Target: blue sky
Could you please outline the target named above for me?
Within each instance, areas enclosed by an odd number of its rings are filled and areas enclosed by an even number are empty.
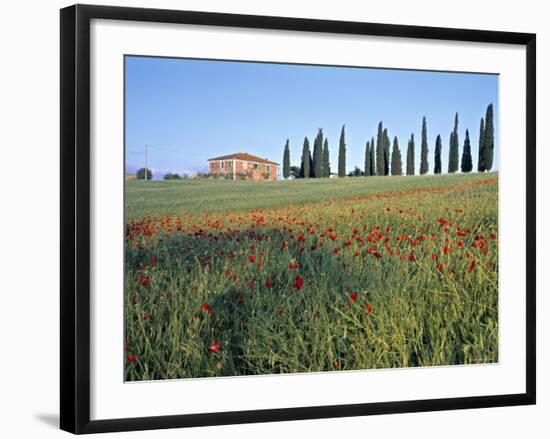
[[[246,152],[282,163],[283,148],[287,138],[290,142],[292,165],[299,165],[304,137],[308,136],[311,145],[319,127],[329,141],[331,168],[336,171],[339,138],[342,125],[346,124],[347,170],[364,166],[365,142],[376,135],[378,123],[381,119],[392,140],[397,135],[404,162],[408,137],[414,132],[416,148],[416,169],[419,165],[421,123],[423,115],[427,117],[430,173],[433,169],[433,154],[437,134],[441,134],[443,142],[443,171],[447,169],[449,135],[452,130],[455,112],[459,113],[459,135],[461,152],[466,129],[469,129],[475,170],[477,165],[479,123],[491,101],[495,108],[495,169],[498,165],[498,76],[494,75],[298,65],[140,57],[126,57],[126,171],[133,172],[144,165],[144,144],[149,144],[149,166],[157,179],[167,172],[190,173],[207,170],[207,158],[237,152]]]

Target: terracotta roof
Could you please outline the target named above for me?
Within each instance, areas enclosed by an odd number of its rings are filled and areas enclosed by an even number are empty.
[[[234,153],[227,155],[221,156],[208,159],[208,161],[225,160],[229,160],[233,159],[254,162],[268,164],[280,166],[278,163],[256,156],[246,153]]]

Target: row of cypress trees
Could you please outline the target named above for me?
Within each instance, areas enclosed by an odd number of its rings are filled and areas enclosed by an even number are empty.
[[[301,159],[301,165],[297,177],[302,178],[318,178],[329,177],[331,172],[329,146],[328,139],[324,138],[322,129],[320,128],[315,138],[313,146],[313,152],[311,151],[310,144],[308,137],[304,137]],[[341,131],[339,148],[338,163],[338,176],[345,176],[346,160],[345,127],[344,125]],[[289,177],[291,172],[289,140],[287,139],[284,149],[283,158],[283,176],[285,179]]]
[[[383,175],[403,175],[403,168],[402,159],[397,137],[393,138],[393,145],[390,152],[391,143],[387,130],[380,121],[378,125],[376,140],[372,137],[366,144],[364,166],[364,170],[361,174],[366,176]],[[311,153],[309,139],[305,137],[303,145],[299,178],[314,178],[329,177],[331,172],[328,140],[323,137],[322,129],[319,129],[314,141],[313,154]],[[456,113],[453,130],[450,135],[449,144],[448,173],[456,173],[459,168],[464,173],[470,173],[473,169],[469,131],[466,129],[461,160],[459,164],[459,128],[458,113]],[[480,127],[478,165],[478,172],[490,171],[493,165],[494,141],[493,103],[487,106],[485,118],[481,118]],[[422,118],[420,161],[420,174],[423,175],[429,172],[427,129],[426,117]],[[338,163],[338,177],[345,177],[346,160],[345,125],[341,131],[339,146]],[[406,166],[406,175],[415,175],[415,141],[413,133],[407,143]],[[442,165],[441,161],[442,145],[441,135],[437,134],[434,155],[434,174],[442,174]],[[289,142],[287,138],[284,150],[283,161],[283,178],[289,178],[291,171]]]

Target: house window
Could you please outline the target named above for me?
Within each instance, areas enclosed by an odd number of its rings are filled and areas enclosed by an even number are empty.
[[[266,169],[267,167],[267,169],[268,174],[271,170],[271,165],[267,165]]]
[[[257,170],[258,169],[258,165],[256,162],[253,166],[253,169]]]
[[[232,163],[231,161],[227,161],[226,163],[226,167],[228,168],[232,168]]]
[[[210,168],[213,169],[214,169],[214,164],[215,166],[214,162],[210,162]]]
[[[224,169],[224,163],[222,160],[221,165],[221,169]]]

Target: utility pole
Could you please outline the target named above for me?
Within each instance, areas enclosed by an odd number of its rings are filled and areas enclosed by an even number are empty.
[[[149,145],[145,144],[145,169],[144,176],[145,180],[148,180],[148,146]]]

